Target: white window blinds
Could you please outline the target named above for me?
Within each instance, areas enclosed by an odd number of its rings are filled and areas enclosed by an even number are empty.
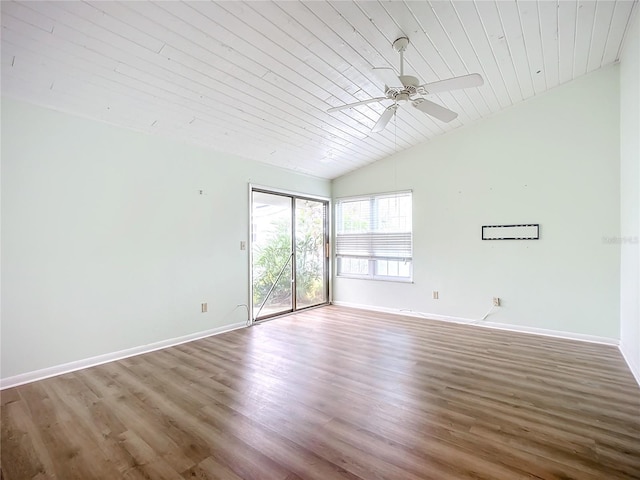
[[[407,261],[412,259],[412,192],[398,192],[398,193],[374,195],[363,197],[339,199],[336,204],[336,256],[341,257],[351,257],[371,259],[382,259]]]

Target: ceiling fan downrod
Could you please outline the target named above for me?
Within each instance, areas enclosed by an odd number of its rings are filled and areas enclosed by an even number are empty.
[[[409,43],[409,39],[406,37],[400,37],[394,41],[392,45],[394,49],[400,54],[400,76],[404,76],[404,53]]]

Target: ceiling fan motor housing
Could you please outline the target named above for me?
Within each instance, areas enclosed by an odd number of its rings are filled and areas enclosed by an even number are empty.
[[[415,76],[404,75],[399,77],[404,87],[400,89],[395,87],[387,87],[386,93],[388,98],[396,100],[401,100],[403,95],[405,97],[410,97],[415,95],[418,93],[419,81]]]

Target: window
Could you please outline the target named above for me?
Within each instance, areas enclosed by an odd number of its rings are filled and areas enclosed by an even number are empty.
[[[338,199],[336,203],[336,251],[337,273],[340,276],[374,279],[408,281],[412,280],[412,192],[393,193]]]

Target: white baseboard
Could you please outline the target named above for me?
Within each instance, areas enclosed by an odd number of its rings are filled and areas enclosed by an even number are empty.
[[[566,332],[527,326],[481,321],[478,319],[473,319],[420,312],[408,310],[402,310],[384,307],[380,307],[336,301],[334,305],[381,312],[443,321],[462,324],[472,324],[479,327],[512,331],[531,334],[541,335],[574,340],[618,346],[620,340],[611,338],[571,332]]]
[[[181,344],[241,328],[246,326],[244,321],[174,338],[114,352],[96,356],[63,364],[5,378],[0,380],[0,390],[2,390],[13,387],[67,373],[134,356]]]
[[[625,345],[621,342],[619,346],[619,349],[621,353],[631,372],[639,386],[640,386],[640,366],[636,365],[626,353]]]
[[[614,338],[604,337],[573,332],[558,331],[549,329],[545,329],[534,327],[509,324],[505,324],[494,322],[483,322],[478,324],[478,326],[489,328],[505,330],[553,337],[580,341],[592,343],[596,343],[617,346],[619,345],[619,340]]]
[[[334,301],[333,305],[372,311],[422,318],[446,321],[456,323],[468,324],[475,320],[461,317],[445,316],[437,314],[427,314],[410,310],[406,310],[360,304],[356,304],[348,302]]]

